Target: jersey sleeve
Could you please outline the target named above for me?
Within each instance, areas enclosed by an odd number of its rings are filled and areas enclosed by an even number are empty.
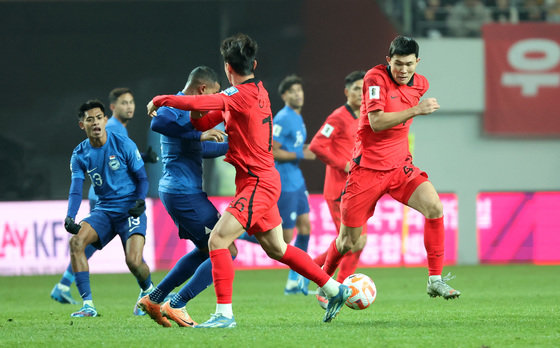
[[[144,165],[144,161],[143,163],[142,157],[135,143],[129,138],[125,138],[124,147],[125,152],[126,150],[125,157],[127,160],[127,165],[132,172],[136,172],[140,170]]]
[[[387,89],[385,80],[381,74],[375,73],[370,74],[366,74],[364,78],[363,91],[363,98],[365,101],[366,106],[366,110],[368,113],[376,110],[380,110],[384,111],[386,103]]]
[[[314,136],[310,143],[309,148],[321,161],[327,165],[331,166],[340,170],[344,170],[346,167],[346,161],[338,156],[335,155],[333,151],[331,151],[331,147],[338,137],[344,125],[339,122],[339,120],[331,115],[327,119],[316,134]]]
[[[84,169],[81,165],[78,159],[78,155],[77,155],[76,151],[74,151],[71,157],[70,164],[71,178],[74,179],[80,179],[84,180],[85,178],[84,173]]]
[[[224,100],[224,96],[220,94],[210,94],[208,95],[163,95],[157,96],[152,99],[153,104],[158,107],[167,106],[174,107],[183,110],[195,110],[199,111],[218,110],[226,110],[226,104]]]
[[[273,140],[281,144],[285,144],[288,138],[291,131],[291,124],[287,120],[285,117],[275,117],[273,120]]]
[[[193,127],[200,131],[205,131],[213,128],[219,124],[224,121],[223,111],[215,110],[209,112],[201,118],[197,119],[191,119],[191,123]],[[200,140],[200,135],[199,138]]]
[[[157,110],[157,116],[152,118],[151,125],[151,129],[154,131],[167,136],[177,138],[181,138],[193,140],[200,139],[201,132],[192,128],[191,125],[187,126],[189,122],[186,112],[178,112],[177,109],[173,109],[168,107],[163,107]]]

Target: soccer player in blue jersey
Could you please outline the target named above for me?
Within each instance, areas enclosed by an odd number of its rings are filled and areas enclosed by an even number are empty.
[[[168,107],[158,108],[157,116],[152,118],[151,129],[160,134],[163,174],[159,182],[159,195],[166,209],[178,228],[180,239],[190,239],[196,247],[181,258],[166,276],[149,295],[142,298],[137,304],[158,323],[166,327],[171,327],[170,319],[184,327],[191,327],[197,324],[189,315],[186,309],[186,303],[212,283],[212,267],[208,250],[208,241],[210,233],[220,216],[217,210],[208,199],[206,194],[202,189],[202,158],[212,158],[224,155],[228,149],[228,145],[225,141],[225,133],[215,128],[202,132],[195,129],[190,121],[190,112]],[[212,94],[219,91],[218,77],[214,70],[205,66],[199,66],[190,72],[185,88],[176,95],[193,95]],[[176,287],[190,279],[172,299],[164,303],[165,297]],[[237,251],[234,244],[230,244],[231,255],[236,255]]]
[[[310,151],[305,143],[307,132],[301,113],[304,102],[303,80],[295,75],[289,75],[282,80],[279,86],[279,93],[286,105],[275,116],[273,122],[273,152],[276,168],[280,174],[282,188],[278,206],[282,220],[283,235],[286,243],[290,243],[293,237],[294,228],[297,228],[295,246],[307,252],[308,247],[310,230],[308,193],[303,175],[299,167],[300,159],[313,160],[317,157]],[[302,292],[307,295],[308,280],[303,278],[294,271],[290,270],[284,293],[288,295]]]
[[[80,310],[71,314],[72,317],[96,317],[97,312],[93,303],[90,285],[88,260],[85,254],[86,245],[92,244],[99,250],[109,243],[115,236],[119,235],[125,252],[126,262],[131,272],[136,278],[143,291],[147,293],[153,289],[149,268],[142,258],[146,229],[145,198],[148,188],[147,176],[141,156],[134,142],[127,137],[106,131],[105,127],[107,122],[104,105],[99,100],[91,100],[81,105],[79,112],[79,127],[85,131],[87,138],[74,149],[70,164],[72,179],[69,195],[68,210],[64,225],[67,231],[75,235],[70,240],[71,263],[77,286],[84,303]],[[80,224],[76,224],[74,220],[81,203],[83,184],[86,173],[90,178],[98,198],[96,206]]]
[[[109,94],[110,108],[113,114],[106,124],[106,130],[118,134],[128,137],[128,132],[126,127],[134,115],[135,107],[134,97],[131,90],[125,87],[112,89]],[[70,287],[74,280],[74,274],[70,262],[60,281],[54,286],[51,292],[51,298],[61,303],[78,304],[71,295],[70,291]],[[145,153],[141,153],[144,162],[151,163],[157,162],[158,158],[156,154],[150,146]],[[94,208],[97,201],[97,197],[94,191],[94,185],[91,185],[88,193],[88,197],[90,205],[90,211]],[[91,245],[87,245],[85,251],[87,259],[91,258],[97,249]],[[144,315],[144,313],[135,306],[133,312],[136,315]]]

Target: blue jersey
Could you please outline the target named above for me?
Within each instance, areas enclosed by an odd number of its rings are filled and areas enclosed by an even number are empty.
[[[304,122],[301,115],[288,106],[284,106],[276,115],[273,120],[274,129],[273,130],[273,140],[281,144],[281,149],[291,152],[296,152],[298,155],[298,159],[290,161],[275,161],[276,168],[280,174],[281,179],[282,191],[287,192],[292,192],[298,190],[305,184],[302,172],[299,167],[299,162],[303,155],[303,146],[305,142],[307,134]]]
[[[114,116],[112,116],[107,122],[106,126],[106,130],[107,132],[111,132],[122,135],[126,137],[128,137],[128,132],[125,126]],[[97,197],[94,191],[94,185],[91,185],[88,192],[88,199],[91,200],[97,200]]]
[[[161,134],[160,138],[161,148],[161,159],[163,166],[163,173],[159,183],[159,191],[166,193],[179,194],[189,194],[202,193],[202,158],[215,157],[223,155],[227,152],[228,144],[224,143],[200,142],[201,132],[195,129],[190,121],[190,112],[169,107],[160,107],[157,112],[157,116],[152,119],[151,129]],[[180,92],[176,95],[185,95]]]
[[[85,179],[85,172],[89,177],[98,199],[96,209],[118,212],[126,212],[133,206],[137,196],[137,180],[133,173],[143,169],[144,163],[134,142],[125,136],[107,131],[107,141],[101,148],[92,147],[88,138],[76,147],[73,152],[70,165],[73,179]]]

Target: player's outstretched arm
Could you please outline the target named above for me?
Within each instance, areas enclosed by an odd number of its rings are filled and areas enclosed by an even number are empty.
[[[205,111],[214,110],[225,110],[225,103],[221,94],[209,94],[207,95],[162,95],[154,97],[147,107],[148,109],[148,115],[152,115],[160,106],[168,106],[177,108],[183,110]]]
[[[194,140],[200,139],[202,132],[185,126],[189,124],[188,122],[183,125],[178,123],[178,116],[175,110],[165,107],[157,110],[157,117],[153,117],[150,126],[153,131],[170,137]]]
[[[435,98],[426,98],[417,105],[405,110],[397,112],[385,112],[381,110],[376,110],[368,113],[369,124],[373,131],[378,132],[388,129],[405,122],[414,117],[420,115],[427,115],[432,113],[440,107]]]
[[[81,203],[82,197],[82,193],[84,178],[75,178],[72,178],[69,194],[67,215],[64,221],[64,227],[69,233],[76,234],[78,233],[81,227],[80,225],[75,223],[74,219],[79,209]]]

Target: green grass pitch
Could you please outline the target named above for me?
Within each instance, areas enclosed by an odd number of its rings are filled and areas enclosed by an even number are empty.
[[[50,299],[49,293],[59,276],[0,277],[0,347],[56,346],[61,347],[217,347],[560,347],[560,266],[509,265],[505,266],[466,266],[446,267],[444,271],[450,271],[458,277],[449,283],[463,292],[458,300],[433,299],[425,294],[426,272],[425,268],[370,268],[357,270],[370,276],[375,281],[378,291],[376,302],[367,310],[357,311],[345,307],[331,323],[322,323],[323,312],[313,296],[283,296],[283,289],[288,271],[284,270],[237,271],[234,286],[234,312],[238,327],[234,329],[218,329],[162,328],[147,317],[134,317],[131,312],[139,290],[132,274],[91,275],[92,287],[96,307],[101,316],[97,318],[72,318],[68,315],[80,307],[60,304]],[[197,322],[205,321],[215,309],[215,295],[211,286],[187,305],[189,313]],[[160,281],[164,274],[160,272],[153,274],[154,282]],[[77,289],[73,286],[73,296],[78,299]]]

